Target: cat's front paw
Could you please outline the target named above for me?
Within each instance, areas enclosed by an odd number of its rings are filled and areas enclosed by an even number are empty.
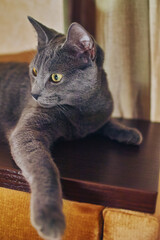
[[[51,206],[34,211],[34,209],[31,213],[31,220],[32,224],[36,229],[41,237],[46,240],[61,240],[64,233],[65,227],[65,219],[63,213],[55,207]]]
[[[140,145],[142,143],[143,139],[141,132],[134,128],[130,128],[126,130],[122,133],[122,134],[121,138],[122,142],[129,144],[136,145]]]

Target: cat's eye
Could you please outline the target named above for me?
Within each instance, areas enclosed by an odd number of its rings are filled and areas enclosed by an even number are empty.
[[[32,74],[36,77],[37,75],[37,71],[34,67],[32,70]]]
[[[63,76],[62,74],[52,74],[51,77],[52,81],[56,83],[60,82]]]

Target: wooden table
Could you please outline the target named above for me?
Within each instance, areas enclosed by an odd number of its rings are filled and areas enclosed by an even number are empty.
[[[79,140],[71,142],[62,142],[57,144],[54,150],[53,155],[60,171],[64,198],[71,200],[79,201],[104,205],[104,206],[128,209],[141,211],[151,213],[155,212],[156,201],[158,189],[159,167],[160,157],[160,124],[141,120],[119,120],[129,126],[136,127],[143,132],[144,140],[141,146],[128,146],[99,137],[92,136]],[[20,171],[15,164],[10,155],[8,146],[0,143],[0,186],[23,191],[30,191],[28,184],[23,177]]]

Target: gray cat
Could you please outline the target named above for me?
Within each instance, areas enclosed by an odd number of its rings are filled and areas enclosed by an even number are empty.
[[[37,53],[33,60],[29,66],[29,76],[28,73],[28,65],[25,63],[0,63],[0,127],[1,131],[6,137],[10,145],[12,156],[30,185],[31,191],[31,221],[33,225],[37,230],[40,236],[47,240],[59,240],[64,232],[65,226],[65,221],[62,209],[62,195],[59,172],[51,156],[50,149],[54,142],[61,138],[67,140],[85,137],[87,135],[93,133],[105,136],[123,143],[139,145],[142,140],[142,135],[138,130],[126,127],[113,120],[111,116],[113,109],[113,102],[111,94],[108,87],[106,74],[103,68],[104,54],[102,50],[98,45],[93,38],[82,26],[77,23],[71,24],[66,37],[62,34],[48,28],[30,17],[29,20],[35,29],[38,35],[38,46]]]

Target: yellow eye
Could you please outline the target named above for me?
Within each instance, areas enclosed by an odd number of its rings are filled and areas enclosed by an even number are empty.
[[[58,83],[56,82],[60,82],[63,76],[64,75],[58,74],[52,74],[51,77],[53,82]]]
[[[37,75],[37,71],[34,67],[32,70],[32,74],[36,77]]]

